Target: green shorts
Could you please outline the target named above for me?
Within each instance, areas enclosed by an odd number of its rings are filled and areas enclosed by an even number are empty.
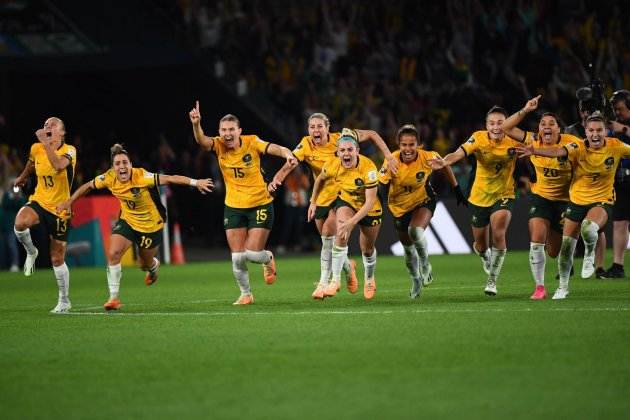
[[[551,229],[562,234],[565,215],[568,203],[564,201],[556,201],[550,200],[536,194],[530,193],[528,197],[530,206],[529,211],[529,219],[536,218],[541,218],[549,221]]]
[[[38,203],[34,201],[29,201],[24,205],[33,209],[38,215],[40,222],[44,225],[50,236],[54,239],[60,241],[67,242],[70,219],[66,219],[60,218],[46,210]]]
[[[133,243],[137,245],[139,249],[152,249],[162,244],[162,228],[157,231],[148,233],[136,231],[123,219],[119,219],[112,229],[112,234],[117,234],[122,236],[129,240]]]
[[[493,213],[500,210],[507,210],[511,212],[513,208],[514,199],[510,198],[506,198],[497,200],[494,204],[488,207],[482,207],[469,203],[469,208],[471,211],[471,226],[480,228],[487,226],[490,222],[490,218]]]
[[[612,205],[607,203],[596,203],[585,205],[578,205],[569,201],[566,212],[566,218],[579,223],[583,221],[587,214],[590,209],[596,207],[601,207],[605,210],[607,214],[608,220],[611,220],[612,214]],[[604,225],[602,231],[605,227]]]
[[[394,217],[394,223],[397,231],[403,232],[407,232],[409,226],[414,212],[419,208],[427,208],[433,213],[431,214],[435,213],[436,203],[435,199],[430,199],[424,203],[419,205],[415,208],[399,217]]]
[[[331,210],[334,209],[334,202],[327,206],[316,206],[315,214],[314,218],[317,220],[326,220]]]
[[[240,228],[263,228],[271,230],[274,222],[274,211],[273,204],[269,203],[264,205],[252,208],[236,208],[225,206],[224,211],[224,229],[226,230]]]
[[[382,215],[372,216],[368,215],[359,220],[358,224],[362,226],[374,226],[378,225],[382,223]],[[333,204],[335,209],[342,207],[348,207],[352,209],[356,212],[357,210],[348,203],[343,200],[339,198]]]

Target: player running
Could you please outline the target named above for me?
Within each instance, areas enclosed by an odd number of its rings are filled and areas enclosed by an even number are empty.
[[[437,152],[423,150],[417,129],[413,124],[406,124],[399,129],[396,136],[399,149],[392,154],[399,162],[398,172],[394,175],[385,164],[379,172],[379,183],[389,185],[388,206],[394,218],[396,230],[404,249],[406,266],[410,275],[412,284],[409,296],[413,299],[420,297],[423,284],[427,287],[433,280],[432,269],[428,259],[428,248],[425,231],[433,215],[436,205],[435,195],[429,181],[433,171],[429,162],[431,158],[440,158]],[[464,196],[450,167],[446,167],[441,170],[453,187],[457,198],[458,204],[466,201]]]
[[[585,250],[582,268],[582,278],[588,278],[594,273],[595,247],[598,237],[598,231],[606,226],[615,201],[614,178],[617,166],[621,158],[630,158],[630,146],[617,139],[606,137],[606,121],[600,113],[595,113],[586,119],[586,138],[584,142],[578,141],[562,147],[542,148],[526,145],[518,149],[519,155],[523,156],[566,157],[573,167],[573,179],[569,192],[570,201],[567,208],[563,231],[562,243],[558,259],[559,285],[552,299],[565,299],[569,293],[569,277],[578,236],[581,232],[585,245]]]
[[[341,136],[340,132],[329,133],[330,121],[324,113],[314,113],[308,119],[308,136],[304,136],[300,142],[292,152],[299,162],[305,162],[311,170],[314,180],[318,177],[325,163],[331,159],[336,158],[338,140]],[[335,237],[336,225],[336,212],[334,206],[339,190],[336,184],[329,182],[324,185],[316,203],[316,209],[314,217],[317,229],[321,236],[322,242],[320,257],[320,277],[318,285],[311,296],[316,299],[323,298],[322,290],[326,287],[330,279],[331,273],[332,250]],[[398,163],[393,157],[386,144],[379,134],[372,130],[352,130],[359,143],[372,140],[383,154],[393,172],[396,172]],[[356,263],[352,260],[344,260],[343,269],[346,274],[347,288],[352,294],[358,290],[358,283],[356,275]],[[268,187],[270,192],[276,191],[293,168],[287,162],[276,174]]]
[[[476,167],[470,195],[468,200],[472,215],[471,222],[474,241],[473,249],[482,259],[483,268],[488,277],[484,291],[487,296],[497,295],[497,280],[503,264],[507,249],[506,232],[510,222],[515,194],[515,182],[513,176],[517,157],[515,148],[522,143],[504,134],[502,127],[508,113],[501,107],[493,106],[486,115],[486,130],[476,132],[455,151],[442,158],[437,157],[430,160],[433,169],[439,169],[452,164],[467,156],[473,155],[476,159]],[[492,247],[489,249],[490,234],[492,238]]]
[[[529,257],[530,267],[536,286],[531,298],[533,300],[545,299],[547,295],[544,282],[546,259],[545,250],[551,258],[556,258],[560,250],[565,213],[569,199],[569,188],[571,183],[573,167],[570,161],[565,157],[553,157],[531,156],[530,160],[533,170],[529,198],[529,216],[530,248]],[[538,148],[562,148],[572,143],[579,142],[578,138],[572,135],[559,133],[561,129],[558,116],[549,112],[543,113],[539,122],[537,133],[523,131],[517,127],[527,114],[537,109],[541,95],[529,100],[521,110],[507,118],[503,125],[504,131],[513,138],[522,139],[525,144],[531,144]]]
[[[106,310],[118,310],[121,306],[119,295],[120,283],[122,275],[121,258],[133,243],[138,247],[141,270],[146,271],[145,283],[148,287],[157,281],[160,263],[156,256],[162,240],[162,232],[166,218],[166,211],[161,202],[158,189],[160,185],[174,184],[195,186],[203,195],[214,187],[211,179],[198,180],[178,175],[166,175],[151,173],[142,168],[134,168],[127,152],[121,144],[114,144],[110,150],[112,167],[106,172],[79,187],[70,198],[57,207],[58,212],[69,212],[73,202],[94,189],[108,189],[120,202],[121,211],[119,219],[113,227],[107,256],[108,260],[107,277],[109,292],[109,300],[103,305]]]
[[[24,269],[25,276],[31,276],[34,272],[38,251],[32,241],[30,230],[32,226],[43,223],[47,231],[50,242],[50,256],[58,288],[58,303],[50,312],[55,313],[66,313],[72,308],[69,298],[70,275],[65,260],[70,216],[62,214],[56,210],[56,206],[70,196],[77,156],[75,147],[65,143],[66,130],[63,121],[56,117],[50,117],[45,122],[43,127],[34,132],[39,142],[31,146],[29,158],[22,172],[14,181],[14,189],[25,185],[30,175],[35,172],[37,182],[34,193],[29,197],[29,201],[19,210],[15,220],[14,231],[17,238],[26,250]]]
[[[354,227],[360,224],[360,236],[359,240],[364,266],[364,297],[369,300],[373,298],[376,290],[375,269],[377,256],[375,246],[382,218],[382,208],[377,196],[378,175],[376,167],[370,159],[359,154],[359,144],[355,131],[344,129],[338,141],[338,158],[330,159],[323,167],[321,172],[315,181],[308,211],[308,220],[311,221],[316,215],[318,199],[324,188],[325,183],[337,183],[339,194],[333,206],[336,210],[336,227],[334,243],[332,251],[332,278],[328,284],[319,283],[313,295],[317,299],[335,296],[340,287],[340,278],[343,262],[347,259],[348,241]]]
[[[238,118],[230,113],[219,120],[219,136],[209,137],[205,135],[200,123],[201,119],[199,100],[194,107],[189,114],[195,139],[202,149],[215,152],[226,187],[224,215],[224,226],[229,247],[231,251],[233,272],[241,293],[233,305],[246,305],[254,302],[254,297],[251,291],[247,266],[248,261],[263,265],[263,273],[266,284],[273,284],[276,278],[276,265],[272,252],[264,249],[274,222],[273,199],[269,193],[261,172],[260,155],[268,154],[284,158],[291,167],[297,166],[297,161],[289,149],[263,140],[254,135],[243,135]]]

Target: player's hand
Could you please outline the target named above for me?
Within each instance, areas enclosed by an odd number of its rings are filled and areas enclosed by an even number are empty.
[[[397,174],[399,165],[399,160],[394,157],[395,156],[390,155],[390,156],[386,158],[387,162],[387,166],[390,172],[395,175]]]
[[[197,126],[200,122],[201,118],[199,101],[197,99],[195,107],[189,112],[189,116],[192,124]]]
[[[457,205],[463,205],[467,207],[468,207],[468,202],[462,191],[460,185],[455,185],[457,186],[453,187],[453,191],[456,197],[457,203]]]
[[[56,209],[57,213],[61,214],[68,213],[71,211],[71,201],[69,200],[67,200],[56,206]]]
[[[280,181],[274,177],[274,178],[268,185],[268,190],[270,193],[274,192],[282,185],[282,181]]]
[[[311,202],[308,209],[307,214],[307,221],[310,222],[314,219],[315,216],[316,206],[317,208],[316,203],[313,203]]]
[[[443,168],[447,166],[443,158],[441,157],[435,157],[427,160],[433,170],[438,170]]]
[[[516,147],[516,151],[518,158],[521,158],[533,155],[534,153],[534,146],[532,145],[522,145],[524,146],[520,146]]]
[[[624,127],[626,126],[616,121],[611,121],[609,125],[609,127],[613,132],[618,133],[623,133],[623,131]]]
[[[21,188],[25,186],[26,184],[26,178],[22,178],[21,176],[18,176],[14,181],[13,185],[14,189],[17,188]]]
[[[288,153],[290,154],[286,156],[287,163],[289,164],[291,169],[296,167],[298,165],[298,161],[296,157],[291,153]]]
[[[527,102],[523,108],[523,110],[527,113],[528,113],[538,108],[539,101],[542,96],[543,95],[539,95],[534,98],[533,98],[528,101]]]
[[[42,144],[46,145],[51,143],[52,139],[52,131],[44,129],[45,128],[41,128],[37,130],[36,130],[35,134],[37,138]]]
[[[351,220],[347,220],[343,221],[338,221],[337,234],[340,238],[342,241],[347,242],[355,225]]]
[[[208,178],[205,179],[199,179],[198,178],[196,187],[202,194],[211,193],[214,187],[214,185],[212,179]]]

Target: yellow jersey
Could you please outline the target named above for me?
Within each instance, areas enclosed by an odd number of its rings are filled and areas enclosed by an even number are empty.
[[[315,144],[311,136],[304,136],[300,142],[292,152],[295,157],[301,162],[305,162],[310,168],[313,175],[314,179],[320,174],[325,163],[332,158],[337,158],[336,154],[338,145],[338,140],[341,136],[341,133],[329,133],[328,141],[324,146],[319,146]],[[339,191],[338,187],[335,182],[326,182],[317,199],[316,206],[329,206],[336,198]]]
[[[377,187],[378,181],[377,169],[374,163],[368,158],[359,154],[357,165],[348,169],[343,167],[339,158],[329,160],[322,169],[322,177],[327,182],[335,182],[339,189],[339,198],[352,206],[355,211],[358,211],[364,204],[366,200],[364,190]],[[378,216],[382,215],[382,207],[380,201],[377,197],[376,203],[368,213],[369,216]]]
[[[400,217],[432,199],[432,194],[431,187],[428,181],[433,170],[427,160],[441,156],[437,152],[424,150],[418,146],[417,151],[417,157],[413,162],[405,163],[400,159],[400,150],[391,153],[400,163],[397,174],[392,174],[385,162],[379,173],[379,182],[383,184],[390,184],[388,198],[388,206],[391,212],[394,217]]]
[[[573,179],[569,193],[571,202],[580,205],[586,205],[598,203],[614,204],[615,200],[614,180],[616,169],[621,159],[630,158],[630,146],[615,138],[606,137],[604,146],[597,150],[590,148],[587,140],[574,142],[564,147],[567,151],[569,160],[574,168]]]
[[[132,168],[130,179],[126,182],[121,182],[117,179],[115,169],[110,169],[105,173],[98,176],[93,180],[93,186],[97,189],[107,188],[120,202],[121,210],[120,219],[125,220],[134,230],[144,233],[152,233],[162,229],[166,218],[166,212],[161,202],[158,189],[159,185],[158,175],[141,168]]]
[[[216,154],[226,187],[225,205],[235,208],[252,208],[270,203],[274,200],[269,193],[262,174],[260,155],[266,153],[270,143],[262,140],[255,135],[240,135],[240,146],[236,149],[228,149],[220,137],[213,137],[212,151]]]
[[[482,207],[489,207],[499,200],[513,198],[515,197],[515,186],[513,174],[517,157],[515,148],[523,144],[505,135],[501,140],[497,141],[490,140],[487,131],[477,131],[464,143],[460,146],[467,156],[474,155],[477,162],[475,176],[468,201],[474,205]]]
[[[37,179],[36,187],[34,193],[29,197],[29,201],[35,201],[43,208],[57,217],[67,220],[71,216],[65,211],[62,215],[56,211],[56,206],[70,198],[70,193],[73,180],[77,157],[75,147],[64,143],[55,152],[56,155],[65,157],[71,162],[65,169],[58,171],[53,167],[48,158],[45,150],[45,146],[41,143],[36,143],[31,146],[29,160],[33,162]]]
[[[556,201],[569,201],[569,189],[572,177],[572,166],[567,157],[551,157],[537,156],[531,155],[530,160],[535,170],[536,178],[536,182],[531,184],[531,192],[549,200]],[[525,144],[532,144],[537,148],[556,148],[563,147],[573,142],[582,141],[578,138],[569,134],[561,134],[558,143],[550,146],[545,146],[539,138],[537,133],[527,132],[525,139]]]

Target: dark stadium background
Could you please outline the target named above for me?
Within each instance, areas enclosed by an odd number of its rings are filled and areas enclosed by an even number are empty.
[[[36,130],[49,115],[59,116],[66,122],[69,143],[78,147],[79,165],[75,187],[107,168],[109,146],[122,141],[131,153],[135,165],[155,171],[218,178],[218,172],[212,156],[200,152],[191,135],[188,112],[198,98],[201,102],[203,128],[210,134],[216,130],[218,118],[227,113],[239,115],[244,131],[292,148],[306,132],[305,119],[311,111],[321,111],[330,114],[335,131],[344,126],[376,129],[391,145],[396,126],[413,121],[429,146],[445,153],[454,149],[473,131],[482,127],[485,111],[495,103],[516,112],[530,95],[543,94],[542,108],[558,112],[568,125],[577,119],[574,90],[589,83],[585,68],[592,61],[606,86],[606,94],[630,86],[630,54],[628,47],[627,3],[609,1],[362,1],[196,1],[134,0],[119,2],[7,0],[0,2],[0,141],[3,156],[0,189],[21,170]],[[205,259],[212,249],[224,248],[221,190],[207,198],[185,188],[176,188],[169,203],[170,219],[181,224],[187,253]],[[304,227],[303,235],[280,236],[284,211],[281,191],[276,204],[277,218],[270,245],[305,251],[312,251],[319,242],[311,225]],[[524,199],[519,202],[508,239],[510,248],[525,248],[528,244],[523,209]],[[470,237],[466,211],[456,207],[438,179],[436,185],[466,236]],[[348,31],[347,53],[336,53],[333,34]],[[394,233],[388,221],[381,232],[382,242],[388,244]],[[268,159],[264,167],[271,175],[282,161]],[[465,183],[468,167],[464,164],[457,168],[460,181]],[[363,152],[380,161],[375,150],[367,147]],[[526,123],[534,128],[535,116]]]

